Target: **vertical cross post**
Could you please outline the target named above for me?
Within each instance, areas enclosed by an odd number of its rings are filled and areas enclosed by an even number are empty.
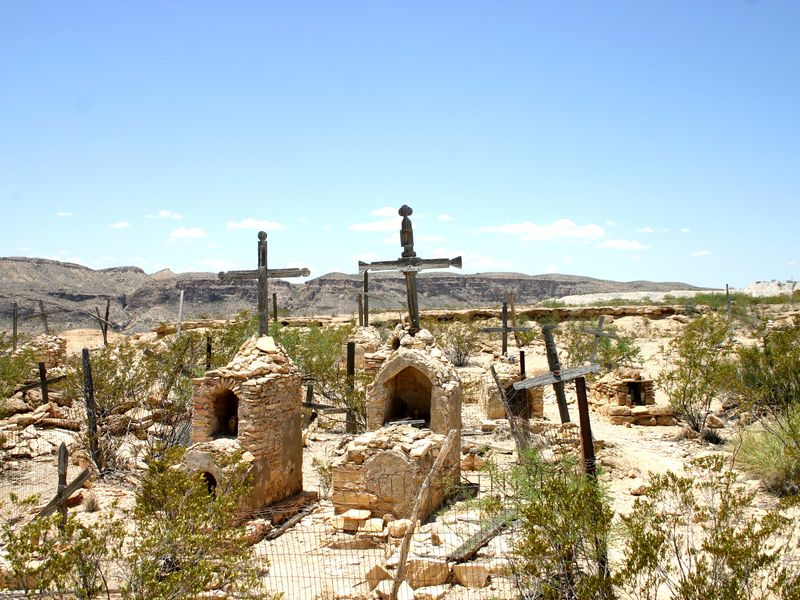
[[[43,301],[39,299],[38,303],[40,311],[40,317],[41,317],[45,334],[49,336],[50,334],[47,318],[47,314],[45,310]]]
[[[348,409],[346,415],[346,433],[357,433],[357,425],[354,412],[352,406],[353,395],[355,388],[355,341],[347,341],[346,392],[348,399]]]
[[[598,320],[598,323],[596,329],[588,329],[581,331],[584,333],[590,334],[594,336],[594,341],[592,354],[589,358],[590,362],[595,363],[597,359],[597,356],[599,349],[600,338],[612,338],[616,339],[618,336],[613,333],[603,331],[605,316],[601,315]]]
[[[364,301],[361,295],[357,295],[357,306],[358,310],[359,326],[362,327],[364,326],[364,318],[363,305]]]
[[[369,275],[366,270],[363,274],[363,291],[364,295],[363,300],[363,323],[364,327],[369,327],[369,302],[368,287]]]
[[[503,301],[502,308],[502,326],[503,330],[502,335],[502,353],[504,357],[507,354],[508,342],[508,303]]]
[[[177,330],[176,337],[180,338],[182,331],[182,324],[184,312],[184,291],[185,290],[181,289],[179,299],[179,310],[178,317]]]
[[[205,370],[207,371],[211,370],[212,354],[212,344],[210,334],[206,332],[206,351]]]
[[[515,290],[509,290],[508,295],[508,301],[510,310],[512,330],[514,335],[515,343],[517,347],[521,347],[521,341],[519,333],[519,330],[517,330],[518,324],[515,305]]]
[[[524,350],[520,350],[519,355],[520,373],[521,379],[526,379],[526,373],[525,354]]]
[[[17,347],[18,327],[18,303],[14,301],[12,311],[12,349],[15,351]]]
[[[273,322],[277,324],[278,318],[278,317],[277,294],[274,291],[272,294],[273,317]]]
[[[68,454],[66,446],[64,442],[59,445],[58,460],[58,472],[57,497],[61,497],[64,493],[67,483]],[[67,512],[66,499],[57,506],[60,516],[58,527],[62,530],[66,524],[67,516]]]
[[[554,339],[552,325],[546,325],[542,327],[542,331],[545,341],[546,354],[550,371],[556,374],[560,373],[561,367]],[[570,422],[570,418],[567,405],[565,391],[564,382],[558,381],[552,384],[558,405],[561,422],[564,423]]]
[[[47,372],[46,367],[44,362],[38,362],[38,369],[40,381],[40,387],[42,398],[42,403],[46,405],[49,401],[48,387],[47,376]]]
[[[87,418],[87,424],[90,454],[96,465],[100,468],[100,461],[98,443],[96,412],[90,357],[88,348],[82,348],[82,360],[84,384],[84,395],[86,404]]]

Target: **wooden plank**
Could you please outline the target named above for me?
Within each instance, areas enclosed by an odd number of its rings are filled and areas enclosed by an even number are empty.
[[[517,447],[518,461],[522,461],[524,454],[530,446],[527,431],[521,426],[517,418],[513,413],[506,397],[505,391],[493,365],[491,365],[490,370],[496,385],[513,438]]]
[[[564,369],[557,373],[548,373],[524,380],[513,384],[514,389],[519,390],[544,386],[550,384],[568,382],[592,373],[598,373],[601,367],[597,364],[591,364],[586,366],[582,366]]]
[[[410,520],[411,522],[406,531],[401,543],[399,560],[389,600],[397,600],[397,594],[401,583],[405,577],[407,556],[410,548],[410,542],[420,516],[421,508],[427,499],[428,491],[453,446],[460,437],[459,430],[452,429],[448,434],[444,441],[431,469],[423,482],[415,502]]]
[[[474,557],[477,552],[493,538],[505,529],[512,524],[514,512],[510,510],[507,510],[483,527],[479,531],[450,553],[446,558],[447,562],[452,562],[456,563],[465,561]]]
[[[51,514],[76,491],[81,488],[86,481],[91,477],[91,471],[84,469],[80,473],[74,480],[64,487],[62,491],[57,494],[36,516],[39,517],[46,517]]]
[[[300,277],[310,276],[310,270],[306,268],[283,268],[281,269],[266,269],[267,278]],[[239,271],[218,272],[218,278],[223,281],[254,280],[258,279],[258,270],[243,270]]]
[[[545,342],[546,354],[548,363],[551,373],[556,374],[560,374],[561,368],[553,334],[553,325],[544,325],[542,331]],[[565,392],[564,385],[560,379],[553,382],[553,388],[556,396],[560,417],[562,424],[570,421]]]
[[[32,383],[25,384],[15,389],[12,393],[12,395],[19,392],[24,392],[41,386],[41,381]],[[47,384],[50,385],[54,384],[66,379],[67,375],[60,375],[47,380]]]

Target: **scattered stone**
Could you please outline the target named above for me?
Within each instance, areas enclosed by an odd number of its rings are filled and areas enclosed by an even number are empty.
[[[381,565],[374,565],[366,574],[366,580],[369,586],[370,590],[374,590],[380,582],[392,579],[392,575]]]
[[[489,576],[488,568],[485,564],[475,563],[462,563],[453,566],[453,573],[456,580],[460,585],[470,588],[480,588],[484,587],[488,584]]]
[[[712,414],[709,414],[706,419],[706,427],[713,429],[717,429],[724,428],[725,424],[723,420],[717,416]]]
[[[444,585],[422,587],[414,590],[414,600],[441,600],[450,589],[450,585],[442,584]]]
[[[414,558],[408,560],[406,564],[406,579],[413,588],[429,586],[440,585],[446,582],[449,576],[450,570],[448,565],[445,561],[420,558]]]

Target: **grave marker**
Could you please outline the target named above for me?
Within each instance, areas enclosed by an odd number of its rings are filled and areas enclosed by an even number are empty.
[[[501,315],[502,325],[501,327],[492,327],[479,329],[481,332],[492,333],[502,333],[502,354],[506,356],[508,347],[508,333],[514,332],[515,334],[519,332],[526,332],[533,331],[533,329],[528,327],[523,327],[509,326],[508,321],[508,302],[503,302]]]
[[[248,280],[257,280],[258,292],[259,336],[267,335],[269,326],[268,317],[268,279],[273,278],[304,277],[310,275],[309,269],[301,268],[267,269],[267,235],[266,231],[259,231],[258,236],[258,268],[254,270],[248,270],[221,272],[218,275],[219,279],[225,281]]]
[[[412,222],[408,217],[414,212],[409,206],[404,205],[399,209],[398,214],[403,217],[401,225],[400,238],[403,251],[401,258],[395,261],[378,261],[370,263],[359,261],[359,273],[365,273],[369,271],[398,271],[404,274],[406,280],[407,302],[409,311],[410,323],[409,331],[412,335],[420,330],[419,317],[418,295],[416,283],[416,272],[426,269],[447,268],[451,266],[461,269],[462,261],[460,256],[452,259],[443,258],[439,259],[424,259],[417,257],[414,247]]]

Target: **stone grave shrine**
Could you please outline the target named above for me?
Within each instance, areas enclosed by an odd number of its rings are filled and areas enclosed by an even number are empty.
[[[228,458],[237,451],[242,451],[242,459],[249,463],[248,473],[253,483],[252,493],[245,509],[255,511],[302,491],[301,401],[303,396],[300,371],[293,363],[283,348],[270,337],[264,336],[246,341],[229,364],[193,380],[193,398],[192,443],[183,461],[188,469],[201,472],[212,490],[226,475]]]
[[[499,379],[504,389],[512,414],[525,419],[536,418],[544,418],[544,387],[539,387],[514,390],[513,384],[523,379],[520,373],[519,365],[506,362],[495,362],[494,366]],[[479,405],[486,419],[505,419],[507,415],[497,386],[490,372],[485,372],[482,377],[480,389]]]
[[[376,355],[382,355],[381,365],[366,392],[367,432],[357,437],[348,444],[343,455],[334,460],[332,500],[337,513],[342,515],[343,524],[351,523],[356,530],[371,518],[382,518],[388,513],[397,518],[409,518],[422,484],[430,470],[448,433],[452,430],[461,431],[462,386],[455,369],[427,330],[423,329],[412,335],[399,325]],[[448,484],[458,484],[460,473],[460,444],[455,444],[444,461],[444,465],[429,493],[429,500],[422,510],[420,518],[424,519],[442,503]]]
[[[590,399],[590,405],[593,410],[608,418],[613,424],[658,425],[675,425],[672,407],[665,405],[655,405],[654,380],[645,378],[640,369],[619,368],[605,375],[595,383]]]

